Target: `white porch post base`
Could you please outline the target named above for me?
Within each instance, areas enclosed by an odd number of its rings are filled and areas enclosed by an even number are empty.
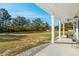
[[[54,16],[51,16],[52,26],[52,36],[51,43],[54,43]]]

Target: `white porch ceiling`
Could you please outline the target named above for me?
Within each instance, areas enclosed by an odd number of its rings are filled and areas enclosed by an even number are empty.
[[[49,14],[52,16],[55,15],[53,16],[58,17],[62,20],[71,19],[76,15],[79,14],[79,4],[77,3],[36,3],[36,5],[37,5],[44,10]]]

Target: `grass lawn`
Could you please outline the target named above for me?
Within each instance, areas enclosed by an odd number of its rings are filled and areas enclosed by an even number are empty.
[[[0,41],[0,55],[6,56],[7,55],[11,56],[9,55],[15,55],[23,51],[31,48],[39,45],[42,44],[49,42],[50,42],[51,38],[51,33],[49,32],[39,32],[37,33],[30,33],[26,35],[0,35],[0,40],[6,39],[4,40],[6,41]],[[6,42],[7,39],[11,39],[7,41]],[[16,38],[18,40],[15,40]],[[13,38],[14,40],[12,40]],[[10,42],[10,40],[11,40],[11,41]]]

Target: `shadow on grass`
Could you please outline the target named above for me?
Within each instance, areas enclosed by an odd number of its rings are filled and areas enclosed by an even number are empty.
[[[0,39],[0,42],[4,42],[11,41],[17,41],[21,39]]]
[[[20,36],[14,35],[0,35],[1,36],[3,37],[0,37],[0,42],[4,42],[11,41],[19,41],[24,37],[28,35],[18,35]]]

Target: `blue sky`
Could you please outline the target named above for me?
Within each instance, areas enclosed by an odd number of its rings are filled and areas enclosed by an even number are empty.
[[[51,19],[49,14],[34,4],[32,3],[5,3],[7,4],[3,3],[1,4],[0,2],[0,8],[5,8],[7,11],[8,9],[8,11],[13,18],[19,16],[23,16],[27,18],[28,19],[29,17],[32,21],[34,18],[41,18],[42,20],[42,21],[50,23],[48,24],[51,25]],[[58,23],[57,19],[55,22],[55,26],[58,24],[57,21]]]
[[[57,18],[55,18],[54,23],[55,26],[58,26],[59,24],[59,19]]]

